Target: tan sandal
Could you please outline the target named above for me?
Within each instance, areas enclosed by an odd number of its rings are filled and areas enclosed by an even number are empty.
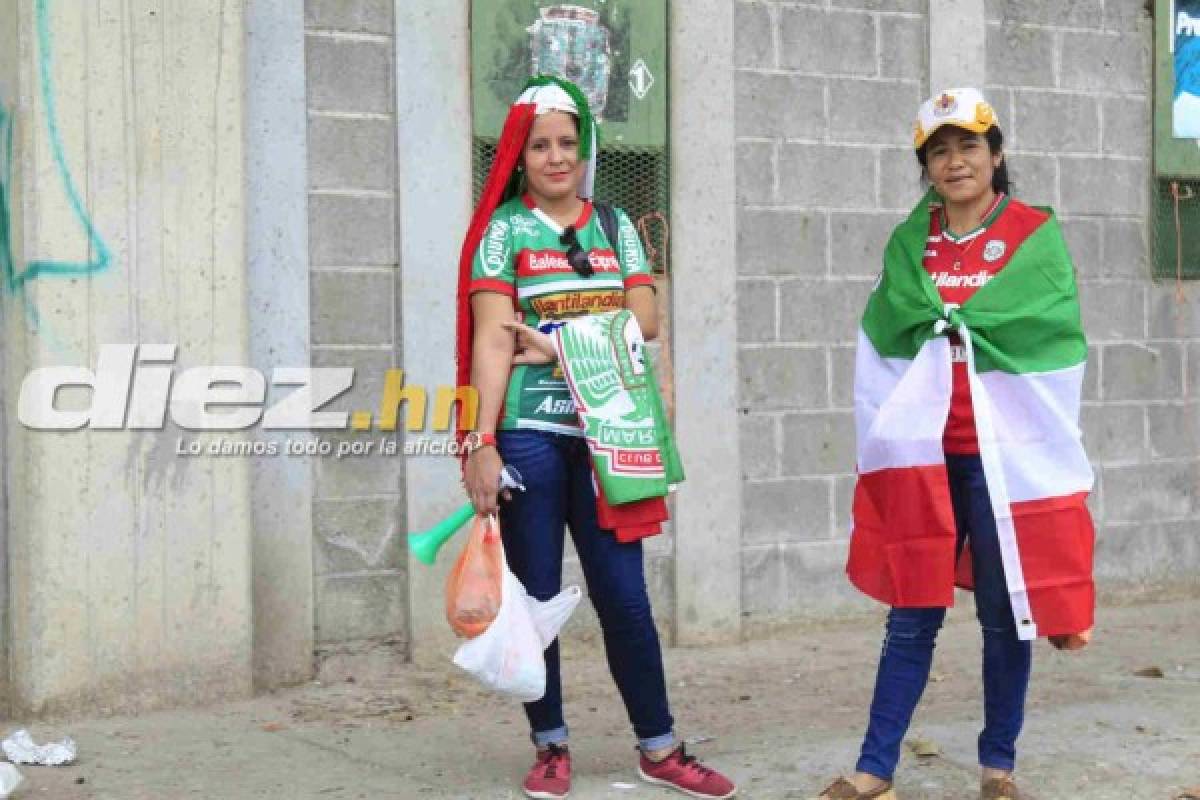
[[[982,783],[980,795],[981,800],[1020,800],[1020,795],[1015,784],[1011,778],[991,778]]]
[[[878,789],[867,792],[859,792],[850,781],[840,776],[818,796],[817,800],[898,800],[891,783]]]

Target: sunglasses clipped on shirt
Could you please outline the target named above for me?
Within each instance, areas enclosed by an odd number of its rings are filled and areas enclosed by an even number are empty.
[[[595,273],[588,254],[582,248],[579,242],[576,229],[572,226],[567,226],[560,236],[560,244],[567,245],[566,259],[574,271],[581,277],[588,278]]]

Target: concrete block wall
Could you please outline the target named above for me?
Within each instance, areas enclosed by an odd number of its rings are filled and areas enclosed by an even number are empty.
[[[861,308],[880,269],[880,254],[888,233],[921,194],[918,167],[907,145],[914,109],[926,93],[927,3],[860,0],[804,3],[737,0],[735,10],[737,177],[737,268],[742,499],[742,608],[749,627],[823,610],[868,607],[851,591],[843,575],[854,467],[852,404],[853,347]]]
[[[1098,476],[1092,502],[1098,533],[1097,573],[1111,582],[1157,584],[1179,578],[1193,578],[1200,563],[1200,401],[1196,380],[1200,325],[1195,284],[1185,284],[1180,295],[1173,282],[1157,284],[1151,280],[1146,236],[1151,174],[1152,21],[1140,0],[1080,0],[1064,3],[991,0],[986,4],[988,33],[988,90],[1006,125],[1018,197],[1054,206],[1061,216],[1078,272],[1085,328],[1092,348],[1082,416],[1085,442]]]
[[[400,280],[398,274],[393,9],[392,0],[307,0],[305,10],[308,127],[307,152],[311,279],[311,342],[314,367],[355,367],[355,383],[351,392],[330,406],[330,410],[367,410],[376,416],[386,369],[400,366]],[[341,459],[317,458],[313,506],[316,638],[318,669],[335,670],[343,657],[384,650],[402,658],[407,649],[407,561],[403,545],[404,457],[370,455]],[[379,441],[384,434],[345,432],[321,435],[334,443],[352,439]]]

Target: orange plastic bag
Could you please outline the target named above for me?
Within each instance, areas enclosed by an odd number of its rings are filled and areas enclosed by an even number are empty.
[[[496,617],[501,605],[504,557],[498,522],[495,517],[475,516],[469,537],[448,578],[446,586],[446,613],[448,622],[457,635],[467,638],[473,638],[484,632]]]

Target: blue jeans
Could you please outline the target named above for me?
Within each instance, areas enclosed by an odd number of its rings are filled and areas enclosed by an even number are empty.
[[[533,597],[545,601],[560,592],[564,543],[564,526],[569,527],[592,601],[601,625],[608,664],[641,747],[648,751],[675,745],[659,639],[645,585],[642,543],[619,543],[612,532],[599,528],[589,452],[585,441],[579,437],[532,430],[498,432],[498,448],[504,463],[515,466],[522,474],[526,492],[514,491],[511,501],[501,503],[500,518],[504,546],[509,567]],[[569,734],[562,711],[559,646],[557,638],[545,652],[547,675],[546,693],[541,699],[525,705],[535,745],[564,744]]]
[[[1022,727],[1032,659],[1031,642],[1018,640],[1007,589],[999,545],[980,457],[947,455],[946,460],[960,549],[969,538],[975,586],[976,613],[983,632],[984,726],[977,743],[980,766],[1011,771],[1015,764],[1015,744]],[[945,608],[894,608],[889,612],[870,713],[870,720],[856,770],[891,781],[899,759],[900,747],[929,677],[936,637],[945,616]]]

